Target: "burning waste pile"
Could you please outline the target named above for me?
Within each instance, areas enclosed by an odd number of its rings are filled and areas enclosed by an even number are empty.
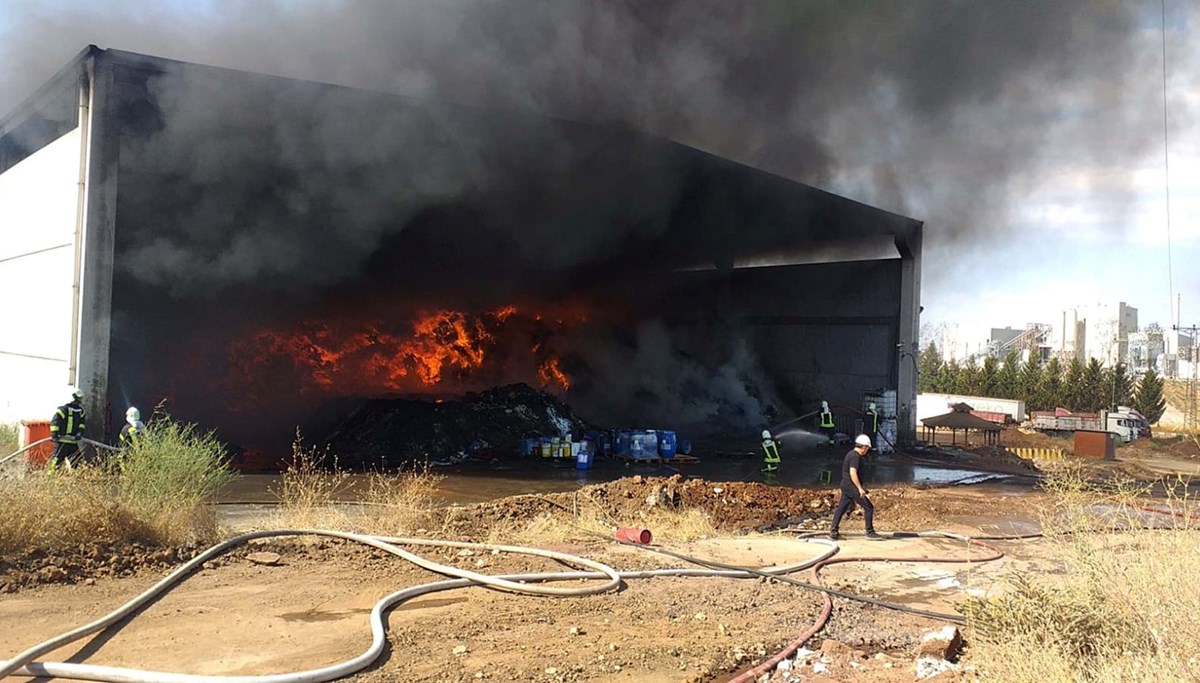
[[[468,394],[461,400],[378,399],[369,401],[346,417],[325,440],[332,452],[338,454],[341,465],[353,467],[395,466],[408,461],[428,461],[434,464],[445,464],[473,457],[514,457],[522,452],[523,441],[553,434],[562,437],[587,433],[592,429],[566,405],[550,394],[519,383]]]

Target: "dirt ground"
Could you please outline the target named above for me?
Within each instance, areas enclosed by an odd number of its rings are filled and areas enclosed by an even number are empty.
[[[781,649],[818,618],[824,600],[814,591],[760,579],[658,577],[628,580],[620,591],[577,598],[530,597],[474,587],[430,594],[399,605],[387,615],[388,647],[383,658],[349,681],[726,681]],[[333,664],[361,653],[369,644],[368,612],[381,597],[398,589],[443,578],[377,550],[337,540],[310,538],[253,544],[216,559],[119,628],[48,655],[45,659],[194,673],[235,675],[281,673]],[[720,531],[719,538],[667,544],[670,550],[727,563],[764,567],[803,562],[830,548],[804,538],[828,527],[834,493],[828,489],[801,489],[674,478],[632,477],[570,493],[522,496],[456,509],[441,536],[482,541],[497,522],[516,522],[547,513],[566,516],[584,495],[618,523],[635,527],[654,506],[694,507],[706,511]],[[99,616],[139,593],[199,548],[80,547],[71,552],[0,558],[0,659]],[[860,515],[846,520],[837,558],[876,558],[826,567],[821,580],[840,591],[948,613],[969,594],[984,595],[1001,589],[1011,572],[1054,571],[1051,550],[1039,541],[995,541],[1006,557],[991,563],[936,564],[933,559],[979,559],[986,551],[949,539],[896,537],[874,542],[853,534],[863,529]],[[913,681],[919,640],[943,622],[835,597],[833,615],[824,629],[804,646],[814,651],[802,680]],[[878,527],[883,533],[935,529],[978,535],[1022,534],[1037,529],[1035,508],[1046,500],[1030,476],[1011,483],[935,488],[896,486],[873,489]],[[604,562],[621,571],[692,565],[647,550],[583,536],[553,547]],[[489,574],[565,570],[552,560],[457,549],[417,549],[434,560]],[[267,551],[279,554],[278,564],[259,564],[250,555]],[[996,467],[1034,474],[1026,465],[997,458]],[[793,674],[776,673],[771,680],[800,680]],[[808,570],[794,577],[812,581]]]

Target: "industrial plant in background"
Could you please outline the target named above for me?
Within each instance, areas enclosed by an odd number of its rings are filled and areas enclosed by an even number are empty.
[[[89,415],[102,416],[166,399],[168,410],[249,448],[286,448],[299,424],[310,434],[334,434],[366,405],[381,416],[391,410],[372,401],[453,401],[517,383],[551,395],[596,425],[685,429],[689,433],[755,433],[768,420],[805,413],[820,400],[855,406],[870,387],[894,391],[896,440],[914,436],[923,224],[673,142],[624,128],[452,105],[89,47],[0,122],[0,297],[6,310],[22,312],[22,324],[0,327],[0,420],[43,419],[73,385],[83,389]],[[104,438],[105,419],[87,424],[94,437]]]

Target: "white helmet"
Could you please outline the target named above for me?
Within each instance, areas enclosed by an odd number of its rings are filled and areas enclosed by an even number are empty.
[[[136,407],[130,406],[126,412],[126,419],[129,421],[140,421],[140,411]]]
[[[764,440],[767,439],[771,439],[771,432],[768,430],[764,429],[762,432],[762,437]]]
[[[871,447],[871,440],[869,436],[865,434],[861,434],[856,437],[855,442],[856,446],[865,446],[869,448]]]
[[[828,409],[828,405],[827,401],[822,400],[824,401],[821,401],[821,407],[823,411],[827,411]]]
[[[79,388],[75,388],[72,393],[72,398],[80,400],[84,397],[83,393]]]
[[[876,405],[874,402],[870,402],[868,406],[868,410],[871,412],[875,412],[876,410]]]

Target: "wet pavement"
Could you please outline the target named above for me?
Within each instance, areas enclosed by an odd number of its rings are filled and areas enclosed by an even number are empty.
[[[446,504],[472,504],[521,494],[572,491],[587,485],[607,482],[634,475],[699,477],[711,481],[741,481],[800,487],[836,487],[840,481],[844,449],[825,447],[788,450],[785,442],[779,472],[763,473],[761,455],[743,444],[707,444],[693,452],[698,462],[627,463],[619,460],[598,459],[590,469],[577,469],[573,460],[551,460],[538,458],[483,461],[471,460],[452,466],[431,468],[444,479],[438,485],[438,495]],[[915,460],[905,455],[890,454],[881,456],[872,454],[863,468],[868,487],[898,483],[925,486],[942,486],[1009,482],[1014,476]],[[241,477],[223,492],[221,503],[268,505],[276,503],[281,478],[275,474],[248,474]],[[348,500],[356,499],[356,490],[363,490],[370,475],[353,474],[348,477],[349,488],[343,497]]]

